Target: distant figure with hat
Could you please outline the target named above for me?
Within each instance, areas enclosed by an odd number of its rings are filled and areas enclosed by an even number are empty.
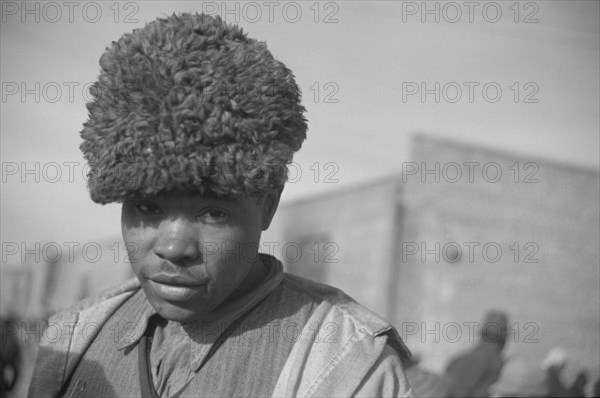
[[[477,345],[470,351],[460,355],[452,360],[447,367],[445,374],[450,383],[451,395],[458,397],[476,397],[489,396],[488,388],[497,381],[504,364],[502,352],[506,342],[508,331],[508,319],[505,313],[498,311],[490,311],[486,316],[481,333],[481,338]]]

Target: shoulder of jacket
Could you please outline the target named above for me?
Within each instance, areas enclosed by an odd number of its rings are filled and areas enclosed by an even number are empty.
[[[293,275],[286,274],[284,281],[284,286],[290,289],[310,297],[317,306],[328,309],[323,313],[336,318],[343,318],[353,324],[358,328],[363,329],[371,335],[377,335],[381,330],[391,327],[390,323],[375,313],[360,304],[341,290],[331,286]]]
[[[124,299],[128,298],[140,288],[139,282],[136,278],[132,278],[116,286],[111,287],[93,296],[86,298],[66,309],[59,311],[50,317],[50,321],[71,316],[74,314],[79,313],[83,311],[92,309],[97,306],[100,306],[104,303],[109,300],[118,298],[120,295]]]
[[[378,338],[387,338],[387,343],[404,359],[409,359],[411,355],[410,351],[403,342],[396,329],[386,320],[374,312],[361,305],[341,290],[331,286],[293,275],[286,274],[283,284],[287,288],[298,291],[311,297],[317,306],[315,313],[321,320],[334,323],[339,326],[344,325],[344,327],[366,335],[373,339]]]

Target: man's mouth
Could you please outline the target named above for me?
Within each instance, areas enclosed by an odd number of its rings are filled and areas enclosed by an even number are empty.
[[[177,276],[158,275],[151,278],[149,282],[152,286],[153,290],[162,298],[168,301],[186,301],[203,289],[205,289],[208,282],[208,277],[201,280],[190,280],[190,279]]]

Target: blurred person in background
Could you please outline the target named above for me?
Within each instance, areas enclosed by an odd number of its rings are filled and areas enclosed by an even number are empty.
[[[554,347],[548,352],[541,365],[545,372],[549,390],[549,395],[553,397],[570,396],[567,388],[563,386],[561,379],[563,369],[565,368],[567,361],[567,353],[562,347]]]
[[[477,345],[471,350],[452,359],[446,369],[445,375],[449,382],[452,396],[459,397],[477,397],[488,396],[488,388],[497,381],[504,364],[502,353],[508,336],[508,318],[505,313],[493,310],[486,315],[481,332],[481,337]]]
[[[12,318],[2,318],[0,334],[0,367],[2,374],[2,380],[0,386],[0,397],[8,397],[10,392],[14,387],[19,379],[20,369],[20,347],[19,342],[16,336],[17,325],[16,320]]]
[[[579,371],[569,389],[572,397],[586,397],[585,392],[586,386],[588,382],[588,377],[586,371]]]
[[[585,386],[587,383],[587,376],[583,370],[579,372],[570,387],[567,387],[564,383],[562,373],[568,362],[568,353],[561,347],[554,347],[548,352],[541,365],[545,373],[550,397],[585,397]]]

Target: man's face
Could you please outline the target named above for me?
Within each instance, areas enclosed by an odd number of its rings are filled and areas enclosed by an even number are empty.
[[[160,315],[167,319],[183,323],[199,319],[212,311],[227,299],[239,296],[252,288],[264,272],[264,266],[258,258],[258,247],[262,230],[267,229],[278,203],[280,193],[272,192],[260,199],[245,198],[239,199],[227,199],[188,193],[174,192],[170,194],[126,200],[122,208],[122,232],[133,270],[140,282],[149,301]]]

